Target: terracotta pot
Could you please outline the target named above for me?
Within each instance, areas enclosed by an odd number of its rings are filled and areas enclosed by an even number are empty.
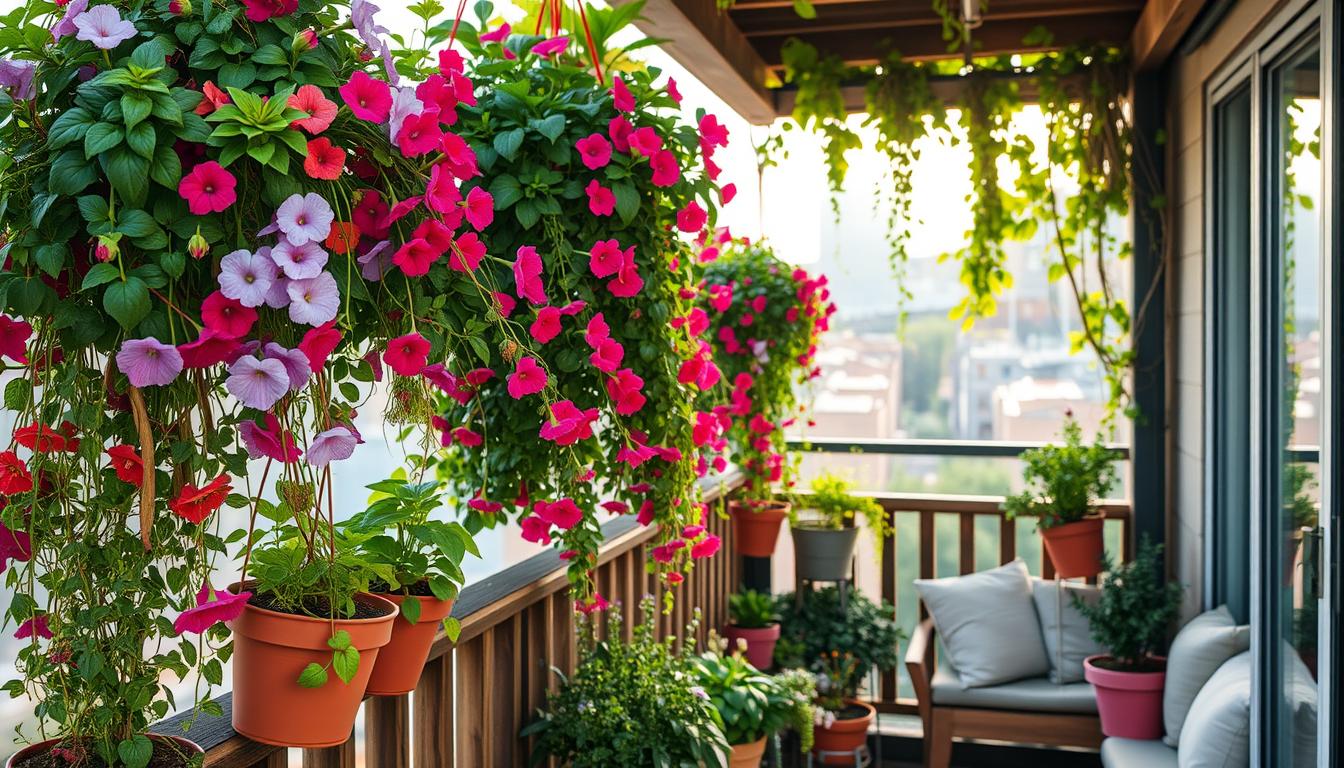
[[[866,743],[868,731],[876,715],[876,711],[870,704],[852,699],[848,704],[860,707],[867,711],[861,717],[835,721],[829,728],[818,727],[815,731],[813,754],[819,756],[820,765],[855,765],[853,752]]]
[[[730,768],[759,768],[766,746],[766,738],[762,736],[761,740],[748,744],[735,745],[731,746]]]
[[[1087,657],[1084,663],[1086,680],[1094,685],[1102,731],[1106,736],[1143,740],[1161,739],[1164,731],[1163,714],[1163,693],[1165,678],[1165,670],[1149,672],[1132,672],[1113,670],[1094,665],[1096,660],[1111,658],[1103,655]],[[1161,661],[1165,666],[1165,657],[1155,657],[1154,661]]]
[[[420,602],[421,610],[417,624],[411,624],[402,613],[393,624],[391,639],[379,652],[366,691],[369,695],[399,695],[412,691],[417,685],[430,650],[442,622],[451,612],[453,601],[444,601],[431,596],[410,596],[382,593],[378,594],[400,606],[409,598]]]
[[[1056,577],[1064,579],[1096,576],[1102,570],[1101,560],[1103,552],[1103,518],[1098,515],[1074,522],[1041,530],[1044,546],[1054,567]]]
[[[746,641],[747,647],[744,656],[757,670],[766,671],[772,667],[774,650],[782,630],[777,622],[763,628],[745,628],[730,624],[724,629],[724,636],[730,643],[730,651],[734,649],[739,639]]]
[[[738,554],[754,557],[770,557],[774,553],[782,522],[787,516],[791,507],[790,503],[782,501],[733,501],[728,504],[732,522],[733,546]]]
[[[388,611],[377,618],[342,620],[330,620],[276,612],[248,605],[240,616],[228,624],[233,633],[233,692],[232,723],[235,731],[255,741],[278,746],[316,748],[340,745],[350,737],[359,707],[380,650],[389,641],[399,611],[395,603],[377,595],[361,594],[357,599]],[[303,688],[296,681],[309,662],[329,666],[333,654],[327,643],[334,629],[348,632],[361,657],[357,673],[347,685],[330,669],[328,683],[320,688]]]
[[[13,754],[5,763],[5,768],[13,768],[28,759],[43,754],[59,743],[61,739],[51,739],[28,746]],[[177,745],[177,749],[186,755],[197,755],[204,754],[204,750],[192,741],[181,737],[148,734],[152,740],[158,742],[172,742]]]

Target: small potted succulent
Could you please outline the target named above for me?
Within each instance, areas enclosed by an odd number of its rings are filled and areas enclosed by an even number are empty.
[[[1102,572],[1103,534],[1103,516],[1095,505],[1110,490],[1116,479],[1116,454],[1098,440],[1090,445],[1083,444],[1080,425],[1069,412],[1063,431],[1064,445],[1051,445],[1023,452],[1025,488],[1021,493],[1007,498],[1002,506],[1007,517],[1034,516],[1058,578],[1090,577]]]
[[[298,515],[305,527],[279,523],[268,532],[266,542],[249,550],[250,579],[231,586],[230,593],[251,595],[242,613],[228,624],[233,634],[233,729],[252,740],[274,745],[311,748],[335,746],[348,740],[380,648],[389,642],[399,607],[387,598],[370,593],[371,583],[389,570],[373,567],[358,550],[362,541],[330,525],[313,525],[313,519]],[[280,493],[291,497],[267,513],[277,519],[289,515],[285,508],[308,501],[295,496],[302,493],[286,485]]]
[[[852,484],[830,472],[815,478],[811,484],[811,493],[800,497],[789,520],[794,543],[797,574],[800,579],[815,581],[838,581],[849,578],[859,529],[854,523],[861,516],[875,539],[877,556],[881,556],[881,540],[893,532],[886,512],[874,499],[850,494]]]
[[[717,639],[711,638],[711,648],[694,661],[695,680],[717,710],[731,748],[730,768],[758,768],[770,736],[791,728],[799,734],[804,754],[811,750],[814,726],[813,703],[816,692],[813,677],[807,673],[772,676],[761,672],[738,653],[724,654]]]
[[[842,602],[838,587],[804,591],[800,600],[791,593],[779,598],[782,634],[776,653],[777,662],[786,667],[805,667],[816,673],[818,694],[816,751],[822,765],[853,765],[853,751],[863,744],[875,713],[873,708],[857,698],[868,672],[875,668],[880,671],[895,669],[900,662],[899,645],[905,635],[894,620],[895,608],[887,603],[876,604],[860,593],[851,591]]]
[[[1156,739],[1163,734],[1163,701],[1166,661],[1159,653],[1163,646],[1168,628],[1176,616],[1182,592],[1179,583],[1163,581],[1162,547],[1144,540],[1134,562],[1114,565],[1108,556],[1103,555],[1103,564],[1108,573],[1099,598],[1094,604],[1075,599],[1075,605],[1089,623],[1093,639],[1109,650],[1108,654],[1089,657],[1084,661],[1085,677],[1095,688],[1102,729],[1107,736],[1137,739]]]
[[[436,481],[410,482],[396,477],[367,486],[374,492],[367,509],[344,524],[350,533],[373,536],[363,539],[359,549],[369,567],[379,575],[370,590],[400,606],[400,619],[394,623],[391,639],[379,654],[366,690],[370,695],[401,695],[415,689],[439,627],[443,625],[450,639],[455,641],[460,625],[448,615],[465,579],[460,565],[467,552],[479,557],[479,552],[470,534],[458,523],[430,519],[430,515],[442,505],[441,484]]]
[[[748,589],[729,596],[728,604],[730,621],[724,632],[724,637],[733,645],[745,645],[744,652],[747,659],[758,670],[767,670],[771,667],[776,644],[781,632],[774,596]]]
[[[719,713],[695,681],[694,664],[689,643],[679,653],[673,649],[674,637],[659,642],[654,635],[658,614],[651,596],[641,601],[643,621],[635,627],[630,642],[622,642],[622,620],[619,603],[610,608],[606,640],[593,642],[597,628],[587,614],[579,615],[580,659],[576,671],[548,698],[547,708],[519,734],[523,739],[535,737],[531,761],[536,766],[551,757],[569,768],[601,768],[648,765],[727,767],[730,749]]]

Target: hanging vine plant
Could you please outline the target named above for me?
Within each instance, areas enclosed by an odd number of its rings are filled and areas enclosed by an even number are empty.
[[[860,136],[848,124],[842,89],[843,83],[857,72],[835,56],[821,56],[815,47],[791,37],[783,46],[782,58],[786,71],[786,82],[797,86],[792,118],[803,128],[814,131],[824,138],[823,148],[827,161],[827,175],[833,213],[839,218],[839,198],[848,169],[847,151],[862,147]]]

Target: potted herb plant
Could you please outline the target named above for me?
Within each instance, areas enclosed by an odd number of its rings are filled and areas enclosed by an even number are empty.
[[[814,581],[839,581],[849,578],[859,529],[855,523],[861,517],[876,542],[875,551],[880,559],[882,548],[882,540],[893,532],[886,512],[875,499],[850,494],[851,483],[831,473],[823,473],[810,482],[811,493],[800,497],[789,522],[794,544],[797,574],[799,578]]]
[[[799,734],[804,754],[811,750],[813,735],[813,701],[817,692],[811,674],[771,676],[763,673],[736,652],[726,655],[716,647],[719,643],[715,639],[710,649],[695,659],[693,667],[695,681],[717,710],[727,739],[732,748],[729,765],[733,768],[758,768],[763,756],[768,738],[786,729],[792,729]]]
[[[1089,657],[1084,663],[1085,677],[1095,688],[1103,733],[1109,736],[1137,739],[1159,739],[1163,732],[1162,708],[1165,677],[1165,658],[1160,655],[1170,625],[1177,615],[1182,589],[1178,583],[1165,581],[1161,547],[1145,540],[1131,563],[1113,564],[1108,555],[1102,557],[1106,576],[1099,599],[1094,603],[1082,601],[1075,596],[1075,606],[1089,622],[1093,639],[1108,650],[1108,654]]]
[[[1098,440],[1090,445],[1083,444],[1080,426],[1070,412],[1063,429],[1065,443],[1025,451],[1022,455],[1026,487],[1021,493],[1007,498],[1002,506],[1007,517],[1034,516],[1058,578],[1091,577],[1102,571],[1104,518],[1095,505],[1110,490],[1116,479],[1115,464],[1116,454]]]
[[[397,477],[368,486],[373,492],[368,509],[345,523],[345,530],[361,536],[360,553],[379,575],[370,590],[399,605],[400,611],[389,642],[380,652],[366,690],[371,695],[399,695],[414,690],[440,625],[444,627],[450,640],[456,641],[459,624],[448,616],[464,579],[460,565],[467,552],[480,557],[474,540],[459,523],[430,519],[431,514],[442,506],[441,485],[438,481],[409,482]]]
[[[724,637],[733,645],[745,645],[744,652],[748,661],[759,670],[767,670],[771,668],[776,643],[780,635],[779,617],[773,596],[750,589],[745,589],[728,597],[730,622],[724,632]]]
[[[795,387],[816,377],[815,356],[820,335],[828,328],[833,309],[825,276],[815,277],[780,260],[767,244],[733,238],[725,233],[704,245],[714,260],[706,267],[701,309],[708,319],[715,361],[731,389],[729,404],[717,404],[716,411],[729,423],[726,433],[734,461],[747,477],[741,495],[728,504],[733,523],[733,545],[739,554],[766,558],[774,553],[781,525],[792,509],[788,500],[774,497],[773,487],[791,488],[791,466],[786,453],[784,431],[796,421],[799,411]]]
[[[805,667],[817,675],[819,726],[816,730],[816,751],[823,753],[823,765],[851,765],[853,750],[863,744],[876,711],[857,697],[871,669],[882,671],[894,669],[900,664],[899,645],[905,635],[894,620],[894,607],[887,603],[877,604],[858,592],[850,591],[842,601],[839,589],[835,586],[802,592],[801,598],[790,593],[779,598],[782,634],[776,653],[777,661],[787,667]]]
[[[288,524],[272,527],[264,544],[251,548],[249,579],[230,588],[234,594],[251,594],[242,613],[228,624],[233,634],[233,727],[238,733],[261,743],[308,748],[336,746],[348,740],[380,649],[390,641],[399,606],[388,598],[370,593],[371,582],[380,577],[394,578],[390,568],[376,566],[358,550],[365,537],[352,537],[332,526],[301,527]],[[285,506],[299,501],[283,501],[278,513],[285,514]]]
[[[611,766],[679,765],[727,768],[730,749],[720,716],[704,690],[697,685],[693,658],[687,643],[679,653],[673,649],[675,638],[659,641],[654,637],[658,615],[651,596],[641,601],[642,621],[634,628],[631,642],[621,642],[622,617],[618,605],[608,613],[607,640],[592,641],[597,629],[586,615],[580,617],[579,636],[589,640],[583,644],[577,670],[548,698],[547,709],[519,735],[535,738],[531,762],[536,765],[551,757],[570,768],[607,768]]]

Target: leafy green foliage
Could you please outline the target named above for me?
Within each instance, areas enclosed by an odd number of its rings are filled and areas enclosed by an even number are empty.
[[[835,56],[821,56],[815,48],[796,38],[788,38],[780,52],[786,71],[786,82],[797,86],[792,119],[806,129],[816,131],[824,139],[823,150],[826,157],[832,210],[839,217],[839,196],[848,170],[847,151],[862,147],[861,137],[849,124],[841,87],[855,72]]]
[[[799,607],[792,592],[778,598],[782,632],[775,656],[776,663],[784,667],[804,667],[820,673],[833,659],[833,654],[849,654],[855,662],[846,673],[831,678],[843,697],[853,697],[871,668],[885,671],[895,669],[901,662],[899,643],[906,637],[893,618],[896,609],[888,603],[876,603],[857,591],[849,590],[842,610],[838,588],[833,586],[804,592]]]
[[[1125,669],[1139,671],[1148,657],[1160,653],[1165,644],[1166,634],[1178,611],[1183,589],[1178,582],[1164,580],[1165,569],[1161,546],[1144,539],[1133,562],[1114,564],[1109,553],[1103,554],[1103,569],[1107,574],[1098,600],[1094,605],[1073,596],[1075,606],[1088,621],[1093,639],[1107,649],[1115,660]]]
[[[810,484],[810,493],[796,495],[790,513],[790,527],[816,528],[826,530],[838,530],[853,525],[861,516],[875,542],[875,551],[880,559],[882,539],[895,534],[888,514],[874,498],[850,494],[854,484],[833,473],[826,472],[815,477]],[[800,513],[800,508],[810,513],[805,516]]]
[[[739,628],[750,629],[764,628],[778,622],[779,618],[774,598],[771,594],[745,589],[739,592],[729,595],[728,602],[729,615],[733,624]]]
[[[812,702],[815,692],[808,689],[812,682],[810,677],[791,676],[787,678],[775,677],[759,671],[748,662],[740,652],[726,655],[712,648],[695,659],[692,667],[695,681],[708,696],[716,709],[723,724],[724,733],[730,745],[750,744],[790,728],[798,732],[803,738],[802,753],[810,751],[813,721]]]
[[[537,766],[550,756],[573,768],[606,768],[610,766],[703,766],[707,768],[726,768],[729,749],[721,719],[712,702],[695,690],[695,663],[688,649],[675,653],[673,637],[661,642],[654,638],[658,616],[650,597],[642,602],[643,621],[635,627],[630,643],[621,642],[621,619],[618,607],[608,614],[608,639],[583,648],[577,671],[548,698],[547,709],[520,735],[537,737],[530,762]]]
[[[1017,516],[1034,516],[1040,528],[1046,529],[1081,520],[1092,513],[1097,502],[1108,493],[1116,479],[1116,453],[1104,445],[1099,438],[1090,445],[1083,445],[1080,425],[1070,415],[1063,426],[1064,445],[1051,445],[1022,452],[1026,489],[1005,499],[1003,509],[1010,519]]]

